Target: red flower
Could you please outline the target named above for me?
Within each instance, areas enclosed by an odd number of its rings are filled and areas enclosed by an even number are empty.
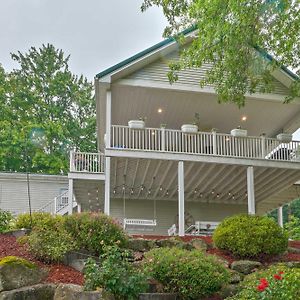
[[[268,287],[264,284],[262,283],[258,285],[257,288],[258,291],[262,292]]]
[[[281,275],[285,273],[283,271],[279,271],[278,275],[279,274]]]
[[[261,278],[260,281],[261,284],[266,286],[267,288],[269,285],[269,284],[266,278]]]
[[[278,280],[282,280],[282,276],[281,276],[277,274],[276,274],[272,277],[274,277],[274,279]]]

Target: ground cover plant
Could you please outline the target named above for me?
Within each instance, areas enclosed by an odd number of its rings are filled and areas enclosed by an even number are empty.
[[[288,236],[280,226],[273,220],[267,217],[263,216],[239,215],[227,218],[222,221],[213,234],[213,241],[218,249],[229,251],[235,256],[243,258],[257,258],[263,255],[278,255],[283,253],[286,251],[288,244]]]
[[[269,268],[265,270],[259,271],[247,276],[241,284],[241,289],[239,293],[233,297],[228,299],[235,300],[257,300],[261,299],[272,300],[293,300],[300,299],[300,268],[289,268],[283,265],[277,265]]]
[[[145,260],[143,263],[145,270],[150,276],[157,280],[163,285],[166,292],[178,293],[182,299],[197,299],[210,296],[221,289],[221,287],[229,282],[229,274],[223,264],[214,257],[203,253],[202,251],[197,250],[189,251],[180,249],[173,247],[175,248],[159,248],[151,250],[145,254]]]
[[[293,240],[300,240],[300,218],[294,217],[296,216],[291,216],[291,218],[289,222],[284,225],[286,226],[284,226],[288,233],[289,238]]]
[[[138,298],[138,294],[146,291],[147,287],[147,278],[145,274],[130,261],[131,255],[129,251],[121,249],[117,246],[105,246],[103,249],[104,253],[100,256],[100,265],[98,265],[94,259],[89,258],[86,263],[85,268],[85,290],[95,290],[99,288],[103,288],[114,295],[116,299],[125,300],[133,300]]]

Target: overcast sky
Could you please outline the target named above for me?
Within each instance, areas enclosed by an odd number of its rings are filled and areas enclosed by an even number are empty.
[[[82,74],[92,80],[95,74],[162,40],[162,33],[166,23],[160,9],[153,8],[144,13],[140,12],[141,0],[24,0],[0,0],[0,62],[7,71],[17,66],[10,58],[10,52],[26,51],[32,46],[38,47],[45,43],[51,43],[64,50],[65,54],[71,54],[70,67],[75,74]]]

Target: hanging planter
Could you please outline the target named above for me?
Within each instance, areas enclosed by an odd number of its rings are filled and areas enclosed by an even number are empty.
[[[143,120],[131,120],[127,122],[129,123],[128,124],[129,128],[134,129],[144,129],[145,127],[145,121]]]
[[[181,131],[185,133],[197,133],[198,131],[198,126],[193,124],[183,124],[181,127]]]
[[[245,129],[241,129],[240,126],[236,128],[231,130],[231,132],[230,132],[232,136],[237,137],[247,137],[247,130]]]
[[[277,140],[283,143],[288,143],[292,141],[292,134],[286,133],[281,133],[276,136]]]

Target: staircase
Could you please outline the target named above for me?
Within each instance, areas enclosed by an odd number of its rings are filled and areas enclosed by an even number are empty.
[[[68,191],[66,191],[61,194],[55,197],[55,198],[44,205],[37,210],[39,212],[46,212],[54,215],[58,214],[61,215],[65,215],[69,214],[70,210],[74,211],[72,210],[79,205],[77,203],[73,197],[72,201],[69,201]]]

